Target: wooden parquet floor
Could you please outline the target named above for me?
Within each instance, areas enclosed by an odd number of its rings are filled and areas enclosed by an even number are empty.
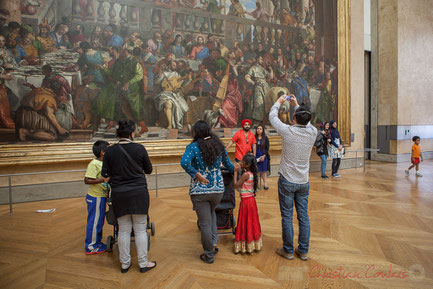
[[[221,236],[219,244],[220,251],[213,264],[205,264],[198,258],[202,250],[196,220],[186,188],[160,190],[157,200],[152,190],[151,219],[156,223],[156,234],[151,240],[150,259],[158,262],[158,268],[142,275],[138,270],[134,245],[132,244],[133,266],[127,274],[120,274],[117,245],[112,253],[87,256],[83,252],[86,215],[85,198],[46,201],[14,205],[14,213],[10,215],[7,206],[0,206],[0,288],[7,288],[433,288],[433,161],[426,161],[420,165],[425,177],[415,178],[413,171],[410,177],[405,177],[403,171],[408,165],[368,162],[365,174],[361,168],[341,171],[342,179],[321,180],[318,173],[312,173],[309,207],[311,230],[309,261],[303,262],[299,258],[289,261],[275,254],[275,249],[281,246],[281,222],[278,203],[277,178],[270,179],[270,191],[259,191],[257,198],[262,228],[264,248],[262,252],[251,255],[236,255],[232,253],[233,235]],[[57,208],[54,213],[35,213],[36,209]],[[104,239],[112,233],[112,226],[104,225]],[[295,217],[295,237],[298,231]]]

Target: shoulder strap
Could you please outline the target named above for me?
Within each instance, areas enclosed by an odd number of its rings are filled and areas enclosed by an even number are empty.
[[[119,147],[122,152],[127,158],[132,165],[133,165],[135,169],[139,169],[137,170],[141,172],[143,171],[143,169],[139,167],[136,161],[132,159],[132,158],[127,151],[123,148],[121,144],[118,144]]]

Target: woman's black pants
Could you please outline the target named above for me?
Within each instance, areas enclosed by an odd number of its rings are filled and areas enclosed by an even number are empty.
[[[332,175],[337,174],[338,170],[340,166],[341,160],[341,158],[334,158],[332,162]]]

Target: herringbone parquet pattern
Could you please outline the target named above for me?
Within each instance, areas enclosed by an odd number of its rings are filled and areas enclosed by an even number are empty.
[[[233,236],[221,236],[219,244],[220,251],[213,265],[204,264],[199,258],[201,251],[199,232],[196,226],[196,219],[186,188],[160,190],[158,200],[152,191],[151,218],[156,223],[156,235],[151,240],[150,259],[159,262],[156,269],[144,274],[139,273],[136,263],[135,246],[131,246],[133,254],[133,266],[127,274],[120,274],[117,245],[113,253],[87,256],[83,252],[86,215],[85,198],[38,202],[14,205],[14,215],[9,215],[7,206],[0,206],[0,288],[7,288],[433,288],[433,186],[433,160],[422,163],[423,178],[405,177],[403,171],[407,164],[368,163],[365,174],[362,169],[342,171],[342,178],[324,181],[319,178],[317,173],[311,174],[311,187],[309,209],[311,224],[310,261],[304,262],[297,258],[289,261],[275,254],[275,249],[281,246],[281,221],[279,212],[276,177],[270,180],[270,191],[259,191],[257,198],[262,227],[264,248],[262,252],[252,255],[233,255],[232,250]],[[38,215],[34,210],[56,208],[56,213]],[[105,237],[112,234],[112,227],[107,225],[103,228]],[[297,221],[295,221],[295,235],[297,235]]]

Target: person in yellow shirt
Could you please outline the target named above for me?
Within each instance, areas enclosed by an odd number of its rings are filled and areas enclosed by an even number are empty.
[[[414,166],[416,170],[416,174],[414,174],[418,177],[422,177],[422,175],[419,171],[419,165],[423,160],[423,159],[420,146],[419,145],[420,141],[420,137],[419,136],[415,136],[411,139],[414,143],[412,146],[412,150],[411,161],[412,165],[406,170],[405,171],[405,175],[408,176],[409,176],[409,172]]]
[[[102,167],[102,162],[105,151],[108,147],[110,143],[100,140],[95,142],[92,148],[94,154],[96,158],[89,163],[85,174],[84,183],[89,185],[89,189],[86,198],[87,207],[88,211],[85,244],[85,254],[88,255],[103,253],[107,250],[106,244],[102,243],[102,231],[104,223],[106,200],[106,196],[103,185],[104,181],[101,175]]]

